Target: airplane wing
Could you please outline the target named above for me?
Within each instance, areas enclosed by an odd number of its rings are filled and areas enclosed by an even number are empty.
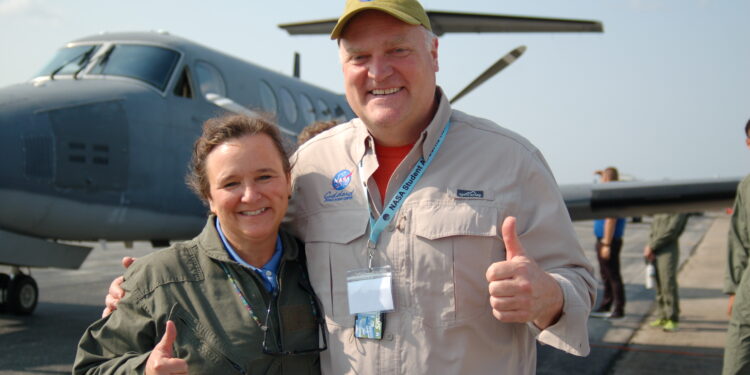
[[[650,182],[614,182],[599,184],[561,185],[561,191],[572,220],[585,220],[612,217],[637,216],[671,212],[694,212],[712,210],[721,210],[732,206],[738,184],[742,178],[725,178],[721,179],[709,179]]]
[[[439,36],[448,33],[516,32],[603,32],[603,25],[599,21],[553,18],[546,18],[487,14],[433,11],[427,11],[434,33]],[[330,34],[338,19],[325,19],[325,20],[280,24],[279,27],[287,31],[291,35]]]

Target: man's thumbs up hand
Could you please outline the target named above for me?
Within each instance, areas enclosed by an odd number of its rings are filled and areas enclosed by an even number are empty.
[[[172,321],[168,321],[166,325],[165,333],[161,340],[153,349],[147,361],[145,374],[150,375],[175,374],[188,374],[188,366],[185,360],[177,358],[173,358],[173,345],[177,335],[176,327]]]
[[[493,310],[493,315],[500,321],[510,323],[517,323],[534,322],[540,329],[544,329],[553,324],[558,320],[562,311],[563,301],[562,291],[556,281],[536,264],[534,260],[528,257],[517,235],[515,217],[506,217],[502,225],[502,235],[506,250],[506,260],[491,264],[486,273],[486,277],[489,284],[490,304]]]
[[[525,257],[525,252],[516,233],[516,217],[506,217],[502,225],[502,235],[506,250],[506,260],[511,260],[517,257]]]

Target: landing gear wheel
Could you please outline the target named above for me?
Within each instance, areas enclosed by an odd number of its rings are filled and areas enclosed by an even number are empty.
[[[10,280],[10,284],[7,291],[7,296],[6,305],[8,310],[13,313],[19,315],[30,315],[34,310],[37,304],[38,298],[38,288],[36,283],[33,278],[27,275],[19,273]]]
[[[5,312],[7,307],[7,294],[11,279],[9,275],[4,273],[0,273],[0,312]]]

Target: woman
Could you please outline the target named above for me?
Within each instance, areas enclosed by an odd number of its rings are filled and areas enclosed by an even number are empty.
[[[133,372],[152,374],[183,373],[229,374],[234,373],[319,374],[319,351],[326,349],[320,308],[307,278],[303,245],[290,235],[278,229],[286,212],[291,191],[289,162],[284,152],[278,131],[274,125],[263,120],[241,116],[230,116],[207,121],[195,145],[188,184],[210,208],[211,213],[202,232],[193,239],[141,258],[128,269],[123,286],[127,293],[113,314],[92,324],[84,334],[79,344],[73,372],[77,374]]]

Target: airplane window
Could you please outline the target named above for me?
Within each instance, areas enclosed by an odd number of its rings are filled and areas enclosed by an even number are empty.
[[[298,115],[297,106],[290,92],[285,88],[280,88],[280,94],[282,105],[282,109],[287,120],[291,123],[296,123]]]
[[[321,121],[329,121],[333,119],[332,113],[328,106],[322,99],[318,99],[317,101],[318,113],[318,120]]]
[[[337,120],[341,121],[345,120],[345,113],[344,111],[340,105],[336,105],[335,112],[335,116]]]
[[[274,114],[278,113],[277,112],[277,101],[274,92],[270,86],[264,81],[260,81],[260,88],[261,104],[264,110]]]
[[[301,109],[303,119],[306,125],[312,124],[315,120],[315,116],[316,112],[314,107],[309,97],[303,93],[298,96]]]
[[[216,94],[222,96],[226,96],[226,92],[224,80],[218,70],[207,62],[200,61],[196,63],[195,68],[200,89],[203,96],[210,93]]]
[[[190,80],[188,67],[186,66],[183,70],[177,83],[174,89],[174,94],[179,97],[192,98],[192,89]]]
[[[90,73],[95,74],[121,76],[139,79],[163,91],[180,56],[176,51],[160,47],[143,45],[119,44],[114,46],[103,55],[99,60]]]
[[[48,76],[54,74],[64,75],[65,74],[72,74],[80,70],[88,63],[88,59],[96,52],[100,45],[79,45],[71,47],[59,49],[53,58],[36,76]]]

